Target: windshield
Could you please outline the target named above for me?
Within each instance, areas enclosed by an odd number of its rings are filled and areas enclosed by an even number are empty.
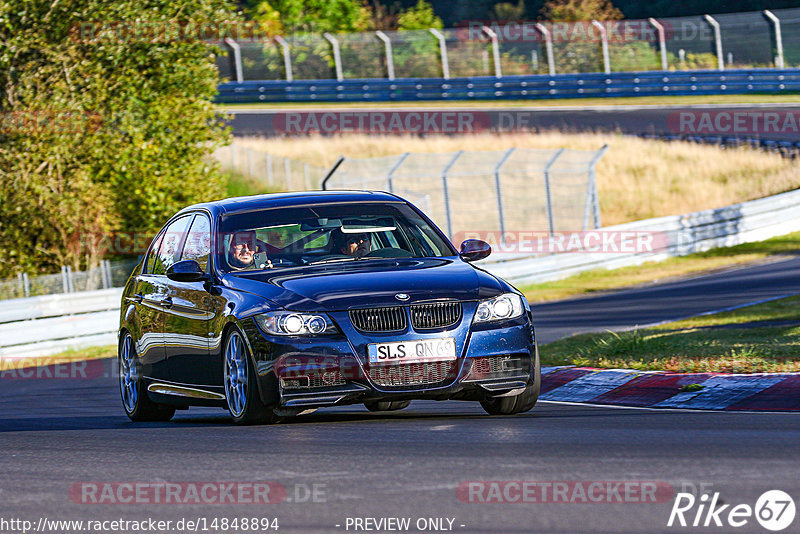
[[[260,211],[229,215],[221,220],[221,245],[218,249],[219,264],[224,271],[247,271],[386,258],[415,258],[453,256],[453,249],[432,227],[407,205],[401,203],[383,204],[353,203],[348,204],[270,209]]]

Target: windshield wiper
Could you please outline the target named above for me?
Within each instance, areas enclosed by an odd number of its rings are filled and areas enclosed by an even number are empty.
[[[318,265],[332,263],[338,263],[354,261],[384,259],[388,258],[372,257],[364,257],[359,257],[335,258],[324,260],[320,260],[307,263],[306,265]]]

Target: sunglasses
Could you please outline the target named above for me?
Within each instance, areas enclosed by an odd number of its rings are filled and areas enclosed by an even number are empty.
[[[347,245],[360,243],[368,240],[369,236],[366,234],[361,234],[350,237],[349,236],[346,241]]]

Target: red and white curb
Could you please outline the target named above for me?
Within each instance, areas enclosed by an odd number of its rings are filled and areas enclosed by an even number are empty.
[[[640,407],[716,410],[779,411],[800,411],[800,373],[725,374],[719,373],[678,373],[616,369],[600,369],[568,366],[568,367],[542,367],[542,387],[539,399],[547,401],[578,402]]]

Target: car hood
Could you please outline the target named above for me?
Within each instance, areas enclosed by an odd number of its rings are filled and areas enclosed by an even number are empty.
[[[264,297],[284,308],[296,311],[334,311],[366,306],[388,306],[444,298],[463,300],[490,298],[507,290],[495,277],[456,258],[426,258],[428,259],[372,260],[242,273],[229,273],[222,279],[224,286]],[[410,299],[401,302],[395,296],[404,292]]]

